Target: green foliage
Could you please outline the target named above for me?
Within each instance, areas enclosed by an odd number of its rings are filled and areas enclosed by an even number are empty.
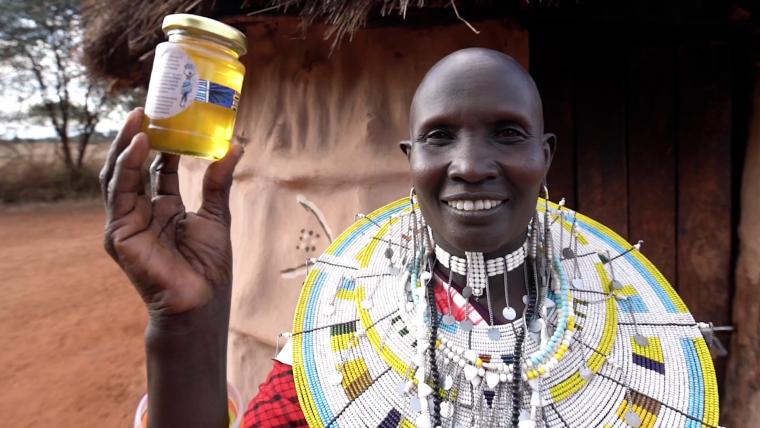
[[[19,100],[17,113],[10,119],[25,123],[35,123],[48,124],[53,128],[61,146],[60,155],[66,167],[70,169],[80,169],[89,143],[97,124],[105,114],[121,106],[141,102],[141,95],[132,93],[116,96],[108,93],[105,83],[89,77],[81,62],[81,2],[77,0],[61,0],[23,1],[0,0],[0,58],[3,65],[0,71],[0,87],[6,97],[12,96]]]

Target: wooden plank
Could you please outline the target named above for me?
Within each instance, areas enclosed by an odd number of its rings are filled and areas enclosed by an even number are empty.
[[[702,42],[683,46],[678,54],[678,111],[677,115],[678,197],[678,252],[677,275],[680,293],[697,320],[713,321],[717,324],[727,323],[730,319],[731,195],[731,76],[729,47],[721,43]]]
[[[651,41],[644,44],[631,46],[629,53],[627,134],[629,226],[628,231],[631,241],[644,240],[643,252],[667,278],[671,284],[676,285],[676,222],[675,131],[675,47],[669,43],[656,45]]]
[[[565,198],[569,207],[576,207],[575,135],[573,111],[573,77],[572,43],[566,32],[553,30],[547,26],[535,29],[531,33],[531,72],[536,82],[542,97],[544,113],[545,132],[554,133],[557,137],[557,149],[547,179],[551,199],[556,202],[561,198]]]
[[[628,210],[627,191],[625,96],[625,76],[626,72],[625,49],[620,46],[619,40],[606,42],[589,33],[578,45],[575,81],[575,114],[577,174],[577,210],[605,224],[623,236],[627,238],[627,214]]]

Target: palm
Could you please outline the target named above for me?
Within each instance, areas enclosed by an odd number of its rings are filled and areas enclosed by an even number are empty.
[[[145,134],[134,138],[129,146],[124,145],[124,137],[132,138],[129,120],[114,144],[101,176],[107,208],[106,248],[125,272],[143,298],[150,312],[169,314],[183,313],[205,305],[216,295],[228,295],[232,275],[231,270],[232,258],[229,232],[230,218],[227,202],[232,170],[239,156],[239,150],[233,150],[233,155],[211,165],[204,179],[204,199],[201,209],[196,213],[186,213],[179,191],[177,176],[178,156],[160,154],[151,167],[151,199],[144,194],[140,170],[148,151]]]

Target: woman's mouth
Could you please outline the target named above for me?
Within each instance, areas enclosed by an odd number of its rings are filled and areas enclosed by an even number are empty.
[[[451,200],[445,201],[449,206],[457,210],[462,211],[482,211],[489,210],[498,206],[504,202],[501,200],[484,199],[476,200],[467,200],[459,199],[457,200]]]

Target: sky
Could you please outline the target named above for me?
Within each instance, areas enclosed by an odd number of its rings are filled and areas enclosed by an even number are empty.
[[[4,140],[8,140],[16,138],[25,139],[39,139],[56,138],[55,131],[51,124],[44,125],[21,121],[17,122],[8,122],[0,120],[0,139]],[[101,120],[96,127],[96,132],[106,134],[118,131],[124,118],[126,117],[126,112],[113,112],[107,117]],[[4,113],[14,113],[19,110],[12,108],[12,104],[17,104],[16,100],[9,100],[0,94],[0,112]]]
[[[3,80],[0,85],[0,139],[7,140],[15,138],[26,139],[36,139],[53,138],[57,137],[51,123],[35,123],[35,121],[13,120],[8,120],[7,116],[16,116],[25,111],[32,105],[40,103],[41,97],[36,91],[26,87],[17,87],[21,85],[33,85],[33,82],[17,82],[11,77],[18,74],[14,68],[0,63],[0,75]],[[119,129],[127,113],[124,109],[117,109],[101,119],[96,128],[96,132],[107,134]],[[84,95],[84,88],[80,85],[73,84],[69,87],[72,100],[81,99]]]

